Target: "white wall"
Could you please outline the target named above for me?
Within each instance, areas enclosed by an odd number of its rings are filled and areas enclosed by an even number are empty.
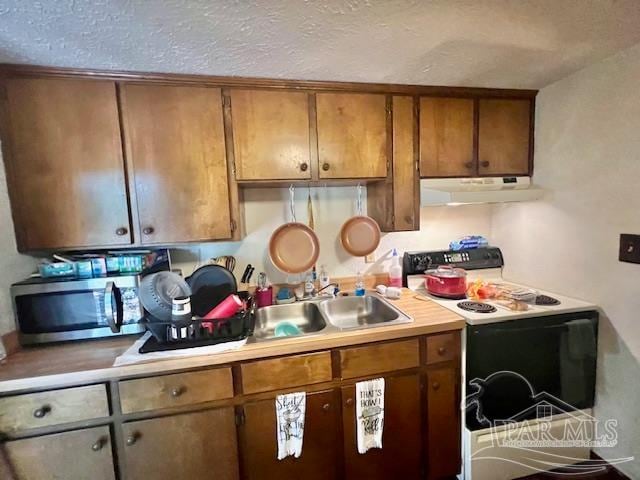
[[[528,204],[494,207],[492,231],[494,242],[503,248],[506,259],[506,276],[515,281],[543,286],[547,289],[591,300],[601,306],[604,312],[600,325],[596,410],[599,419],[618,418],[619,445],[614,449],[601,449],[599,453],[608,458],[635,456],[639,460],[619,465],[631,478],[640,478],[640,367],[640,266],[617,261],[619,233],[640,233],[640,44],[579,72],[541,90],[537,102],[535,168],[534,181],[550,191],[546,200]]]
[[[397,248],[400,255],[406,250],[447,249],[449,241],[466,234],[479,234],[488,236],[490,229],[490,219],[491,211],[489,206],[430,207],[421,210],[421,231],[383,234],[380,245],[376,252],[377,262],[365,265],[364,259],[349,257],[341,247],[339,240],[340,229],[345,220],[355,214],[356,187],[316,187],[311,189],[315,226],[320,242],[320,255],[317,268],[325,264],[331,277],[354,276],[359,268],[365,273],[383,272],[388,267],[391,249]],[[248,234],[242,242],[212,243],[174,250],[171,255],[175,266],[182,268],[185,275],[189,275],[197,264],[218,255],[233,255],[237,258],[236,277],[240,276],[247,263],[251,263],[256,269],[254,282],[259,271],[266,271],[270,280],[277,283],[298,280],[296,276],[288,277],[275,269],[268,258],[267,247],[271,233],[284,222],[289,221],[288,204],[288,189],[267,189],[249,189],[245,191],[245,216]],[[297,220],[307,223],[307,188],[300,188],[295,190]],[[363,188],[364,203],[366,209],[366,189]]]
[[[24,279],[35,269],[35,260],[30,257],[17,253],[12,219],[10,209],[5,176],[4,165],[1,160],[0,152],[0,335],[15,329],[12,307],[9,292],[10,284]],[[0,341],[0,356],[2,356],[2,346]]]

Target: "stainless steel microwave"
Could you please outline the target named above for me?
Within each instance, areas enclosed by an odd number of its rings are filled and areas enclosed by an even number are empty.
[[[84,339],[139,333],[145,330],[143,323],[144,312],[138,297],[139,275],[129,275],[73,280],[31,279],[11,285],[11,293],[16,324],[20,342],[22,345]]]

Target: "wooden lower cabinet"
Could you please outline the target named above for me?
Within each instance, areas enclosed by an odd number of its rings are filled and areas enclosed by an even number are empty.
[[[422,431],[421,410],[420,377],[417,373],[397,376],[385,376],[385,399],[382,449],[373,449],[364,454],[359,454],[357,448],[355,385],[342,387],[342,400],[345,479],[350,480],[364,479],[371,480],[421,479]]]
[[[4,474],[0,459],[0,473],[3,473],[3,478],[11,478],[15,480],[85,480],[89,477],[93,480],[115,480],[110,431],[108,426],[92,428],[65,432],[19,440],[9,441],[0,446],[6,455],[9,471]]]
[[[458,368],[454,365],[447,365],[431,368],[427,374],[426,396],[427,400],[427,433],[425,457],[427,461],[427,471],[429,479],[445,478],[458,474],[461,467],[461,417],[459,393],[460,389],[460,377]]]
[[[216,409],[138,421],[123,424],[122,429],[124,437],[124,459],[125,477],[129,480],[157,480],[198,479],[237,480],[239,476],[235,416],[233,406]]]
[[[275,400],[271,399],[245,404],[244,409],[244,423],[241,429],[241,436],[243,471],[243,478],[247,480],[269,480],[273,479],[302,480],[328,480],[340,478],[339,472],[340,464],[339,460],[341,445],[339,431],[339,392],[335,390],[307,393],[304,434],[302,455],[298,458],[288,457],[282,460],[277,460],[277,448]]]

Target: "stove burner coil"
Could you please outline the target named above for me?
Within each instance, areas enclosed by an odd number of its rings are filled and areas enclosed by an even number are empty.
[[[545,306],[551,306],[558,305],[561,303],[558,299],[551,297],[547,295],[544,295],[540,294],[542,295],[537,295],[535,299],[535,303],[536,305]]]
[[[458,307],[466,311],[478,313],[494,313],[497,309],[493,306],[485,303],[469,301],[465,301],[457,304]]]

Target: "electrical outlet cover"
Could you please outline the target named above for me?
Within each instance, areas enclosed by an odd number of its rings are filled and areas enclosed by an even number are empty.
[[[640,263],[640,235],[628,234],[621,234],[620,237],[619,259],[621,262],[636,263]]]

